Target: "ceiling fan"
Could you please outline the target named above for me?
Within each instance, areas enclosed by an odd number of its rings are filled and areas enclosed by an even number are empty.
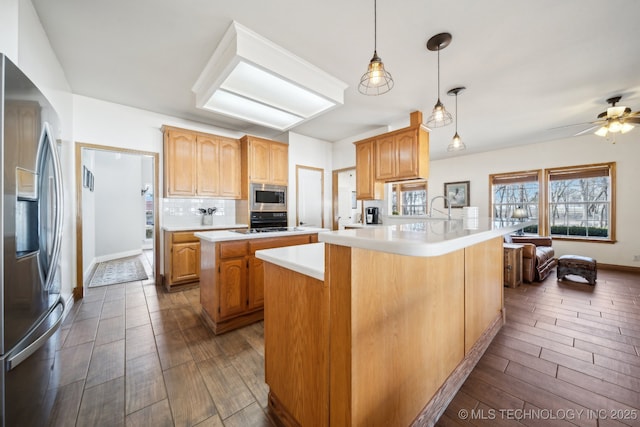
[[[590,132],[597,129],[594,133],[599,136],[606,137],[610,134],[621,133],[627,133],[635,127],[635,124],[640,124],[640,111],[632,112],[629,107],[615,105],[621,100],[621,96],[617,96],[607,99],[607,103],[612,105],[597,116],[597,120],[590,122],[592,126],[574,135],[579,136]]]

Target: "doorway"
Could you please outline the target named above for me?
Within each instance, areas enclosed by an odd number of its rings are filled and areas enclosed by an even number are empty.
[[[151,278],[158,284],[159,268],[158,184],[158,153],[140,151],[115,147],[77,143],[75,155],[76,165],[76,255],[76,286],[73,296],[78,299],[83,297],[85,287],[97,262],[139,254],[151,265]]]
[[[296,208],[296,225],[308,227],[324,228],[324,169],[304,166],[296,165],[296,189],[297,193]]]
[[[353,167],[333,171],[332,178],[332,199],[333,203],[332,216],[332,229],[337,230],[344,229],[346,225],[360,222],[362,214],[362,201],[356,199],[356,169]]]

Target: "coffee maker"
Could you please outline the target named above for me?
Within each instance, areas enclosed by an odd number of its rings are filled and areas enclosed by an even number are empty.
[[[377,207],[367,207],[366,210],[366,224],[378,224],[379,222],[379,208]]]

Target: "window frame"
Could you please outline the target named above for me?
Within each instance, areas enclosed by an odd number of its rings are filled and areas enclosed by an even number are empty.
[[[428,212],[428,181],[419,179],[415,180],[400,182],[395,182],[389,183],[389,201],[388,199],[389,207],[389,211],[393,213],[393,194],[396,193],[398,214],[393,215],[400,217],[423,216],[419,214],[410,214],[406,215],[402,214],[403,207],[401,195],[403,191],[425,190],[425,216]]]
[[[545,170],[545,190],[544,194],[545,200],[544,206],[545,210],[545,231],[546,235],[551,236],[554,240],[575,241],[595,243],[616,243],[616,162],[602,163],[572,166],[549,168]],[[585,237],[571,236],[551,235],[550,228],[550,212],[549,187],[553,176],[569,175],[582,176],[588,177],[594,173],[605,169],[608,171],[607,175],[610,181],[610,195],[609,199],[610,206],[609,219],[609,238],[603,238]]]
[[[534,180],[530,180],[526,178],[536,177],[535,181],[538,183],[538,235],[543,235],[545,228],[545,222],[546,214],[544,210],[544,198],[543,169],[536,169],[532,170],[529,170],[491,174],[489,176],[489,217],[495,220],[494,215],[494,190],[493,186],[500,182],[507,184],[513,184],[519,182],[533,182]]]

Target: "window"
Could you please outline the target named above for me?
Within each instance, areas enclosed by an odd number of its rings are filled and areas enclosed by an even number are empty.
[[[615,241],[614,225],[615,163],[607,163],[593,165],[548,169],[546,173],[548,188],[548,222],[551,236],[555,238],[585,239],[598,241]]]
[[[494,220],[505,221],[513,221],[512,214],[516,208],[524,208],[528,215],[528,219],[540,219],[539,211],[541,198],[540,195],[541,170],[517,172],[490,175],[491,191],[491,201],[492,211],[491,215]],[[537,234],[540,224],[524,228],[524,232]]]
[[[427,181],[416,181],[391,184],[392,204],[392,211],[394,215],[427,215]]]

